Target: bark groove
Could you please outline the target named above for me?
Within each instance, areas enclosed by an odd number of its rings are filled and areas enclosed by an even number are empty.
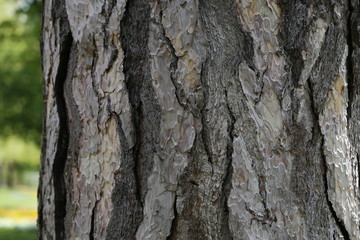
[[[124,68],[126,88],[129,93],[129,97],[132,111],[132,119],[134,126],[135,143],[133,147],[123,146],[126,150],[123,154],[126,160],[121,159],[121,166],[118,175],[118,181],[112,196],[113,199],[118,199],[115,203],[115,210],[107,232],[107,239],[135,239],[136,232],[143,218],[142,212],[147,188],[147,179],[152,166],[152,155],[156,145],[157,137],[157,121],[151,123],[149,118],[156,119],[157,108],[151,87],[149,87],[150,78],[148,72],[149,66],[147,44],[147,40],[144,36],[148,35],[149,27],[142,22],[149,22],[150,8],[147,1],[139,0],[126,2],[126,9],[121,24],[121,35],[122,47],[124,51]],[[119,126],[123,126],[119,117],[113,113],[118,118]],[[124,136],[121,142],[126,143]]]
[[[59,132],[57,145],[57,149],[55,155],[52,174],[54,179],[55,207],[55,233],[56,239],[65,239],[65,226],[66,206],[67,200],[66,198],[67,192],[66,192],[64,171],[68,153],[69,133],[68,121],[66,105],[66,101],[64,95],[64,88],[67,77],[70,72],[68,73],[70,57],[73,42],[66,11],[65,1],[60,0],[55,2],[52,14],[54,19],[58,19],[58,23],[54,26],[60,34],[58,35],[59,59],[59,65],[55,79],[54,89],[59,119]]]

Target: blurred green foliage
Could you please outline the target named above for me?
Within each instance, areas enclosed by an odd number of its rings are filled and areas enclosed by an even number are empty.
[[[16,184],[29,182],[27,178],[29,172],[37,171],[39,167],[42,106],[42,86],[40,52],[40,44],[39,44],[41,20],[41,11],[42,5],[41,0],[0,0],[0,185],[12,186]]]
[[[0,109],[0,136],[5,137],[12,135],[16,135],[26,140],[32,141],[40,146],[42,104],[41,73],[39,42],[41,19],[41,1],[35,0],[0,0],[0,5],[5,7],[0,7]]]

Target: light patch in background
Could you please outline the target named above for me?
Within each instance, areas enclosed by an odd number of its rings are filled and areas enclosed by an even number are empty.
[[[0,240],[24,239],[36,239],[37,197],[38,173],[40,158],[40,131],[41,121],[40,116],[41,112],[41,84],[39,46],[32,42],[38,42],[38,34],[40,27],[40,15],[31,15],[38,21],[34,21],[27,15],[33,13],[27,12],[34,0],[0,0],[0,100],[1,117],[0,130]],[[26,133],[16,125],[19,121],[26,129]],[[16,97],[16,101],[8,97],[9,93]],[[24,117],[24,111],[29,111],[30,115]],[[35,128],[29,123],[38,122]],[[34,93],[37,97],[29,97]],[[11,120],[16,115],[16,121]],[[35,102],[40,104],[31,105]],[[15,133],[17,129],[20,134]],[[21,92],[25,89],[26,93]]]

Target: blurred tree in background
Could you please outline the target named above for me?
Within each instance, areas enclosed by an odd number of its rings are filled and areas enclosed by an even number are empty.
[[[41,72],[39,43],[41,19],[41,11],[42,5],[40,0],[0,0],[0,185],[6,185],[10,186],[14,184],[27,182],[23,173],[27,171],[37,171],[39,166],[39,151],[41,131],[42,103]]]
[[[41,13],[41,5],[40,1],[28,0],[1,0],[6,7],[1,9],[0,20],[0,111],[0,136],[5,137],[12,135],[17,135],[24,139],[32,141],[39,145],[40,144],[41,124],[41,107],[42,103],[41,88],[41,74],[39,44]],[[11,7],[15,12],[11,15]]]

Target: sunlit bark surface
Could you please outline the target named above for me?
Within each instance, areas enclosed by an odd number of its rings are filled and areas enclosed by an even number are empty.
[[[39,239],[90,239],[149,239],[153,240],[170,239],[240,239],[360,239],[359,209],[360,97],[360,65],[359,2],[348,0],[311,0],[297,1],[275,0],[92,0],[45,0],[44,5],[42,47],[44,82],[44,128],[39,193]]]

